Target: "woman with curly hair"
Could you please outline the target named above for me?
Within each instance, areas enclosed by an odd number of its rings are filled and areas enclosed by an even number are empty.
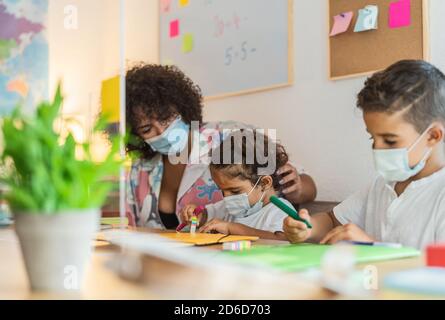
[[[179,223],[178,217],[187,205],[192,203],[198,206],[205,207],[223,200],[223,195],[211,177],[208,160],[210,150],[234,129],[254,128],[241,123],[231,122],[202,123],[202,97],[200,88],[196,85],[176,67],[146,64],[142,64],[134,67],[126,73],[126,108],[127,124],[132,132],[126,150],[131,154],[137,154],[131,168],[127,196],[130,214],[136,225],[161,229],[174,229]],[[294,166],[288,163],[277,171],[281,176],[281,193],[295,205],[314,200],[316,193],[316,188],[311,176],[298,173]],[[184,159],[184,154],[186,161],[178,161],[178,158]]]

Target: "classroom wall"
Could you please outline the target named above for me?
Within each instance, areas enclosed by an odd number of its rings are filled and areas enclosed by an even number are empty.
[[[62,81],[65,100],[62,112],[65,116],[75,118],[80,122],[86,133],[90,129],[94,118],[98,114],[100,99],[101,81],[116,74],[119,66],[119,45],[118,41],[119,21],[119,0],[49,0],[48,34],[49,48],[49,71],[50,97],[52,98],[58,81]],[[64,10],[69,6],[74,6],[77,10],[77,28],[73,29],[67,27],[65,23],[69,13]]]
[[[50,62],[49,69],[50,97],[54,94],[58,81],[62,79],[65,98],[63,113],[68,116],[78,117],[87,132],[91,128],[91,120],[99,111],[100,101],[101,81],[119,74],[120,53],[119,38],[120,0],[49,0],[48,34]],[[152,7],[157,5],[157,0],[126,0],[125,10],[128,14],[126,28],[127,37],[126,56],[126,61],[156,61],[157,49],[153,40],[156,36],[152,22],[157,20],[157,10]],[[76,6],[78,15],[78,29],[65,29],[65,20],[68,14],[64,11],[67,6]],[[137,39],[144,38],[146,33],[147,41],[136,41]]]
[[[366,78],[359,78],[335,82],[327,81],[328,52],[326,34],[328,20],[327,13],[327,1],[295,0],[294,12],[295,28],[295,83],[292,87],[209,102],[205,104],[204,116],[207,121],[230,119],[254,124],[266,128],[275,128],[279,137],[295,162],[302,165],[316,180],[319,189],[318,200],[340,201],[366,184],[371,179],[373,172],[370,144],[360,114],[355,107],[355,96]],[[97,0],[93,1],[73,0],[68,3],[78,3],[82,7],[88,6],[91,11],[82,13],[82,35],[69,35],[68,48],[82,48],[78,54],[71,53],[72,61],[76,61],[81,69],[59,64],[65,61],[66,32],[58,30],[51,33],[50,41],[56,47],[50,46],[51,66],[55,66],[69,77],[70,92],[77,93],[69,105],[73,108],[81,108],[87,102],[87,92],[98,93],[97,82],[104,76],[118,71],[118,42],[108,36],[102,43],[92,30],[106,29],[116,25],[118,12],[115,7],[103,12],[103,3],[115,0]],[[135,61],[158,62],[158,0],[127,0],[126,9],[127,24],[126,55],[128,65]],[[432,62],[445,70],[445,22],[442,18],[445,7],[445,0],[430,0],[431,50]],[[66,0],[49,0],[58,3],[50,7],[51,23],[58,22],[60,8]],[[55,78],[55,73],[51,72],[51,77]]]

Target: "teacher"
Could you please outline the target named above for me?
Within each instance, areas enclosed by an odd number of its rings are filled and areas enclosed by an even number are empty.
[[[174,229],[179,224],[178,217],[182,208],[190,203],[204,206],[215,203],[223,199],[223,195],[211,178],[208,163],[202,161],[215,144],[215,132],[219,132],[220,140],[224,138],[223,129],[254,128],[238,122],[220,122],[202,123],[202,97],[200,89],[176,67],[147,64],[140,64],[128,71],[126,78],[126,110],[127,124],[131,130],[130,138],[127,144],[127,151],[133,158],[127,186],[127,196],[128,214],[133,225],[162,229]],[[288,163],[280,169],[282,193],[289,201],[296,205],[314,200],[316,195],[316,188],[313,180],[308,174],[300,174],[292,164]],[[172,161],[172,155],[185,152],[188,160],[195,154],[195,161]],[[199,140],[196,140],[192,127],[199,131]]]

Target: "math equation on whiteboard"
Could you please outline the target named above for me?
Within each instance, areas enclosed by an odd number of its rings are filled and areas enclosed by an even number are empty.
[[[230,66],[235,61],[245,61],[248,59],[249,55],[254,53],[258,50],[257,49],[253,47],[249,47],[248,42],[249,41],[243,41],[240,46],[231,46],[225,49],[224,63],[226,66]]]

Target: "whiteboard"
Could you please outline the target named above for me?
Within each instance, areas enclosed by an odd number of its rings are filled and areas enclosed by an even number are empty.
[[[293,81],[293,0],[160,0],[160,64],[168,65],[172,64],[177,66],[200,87],[206,99],[219,98],[291,85]]]

